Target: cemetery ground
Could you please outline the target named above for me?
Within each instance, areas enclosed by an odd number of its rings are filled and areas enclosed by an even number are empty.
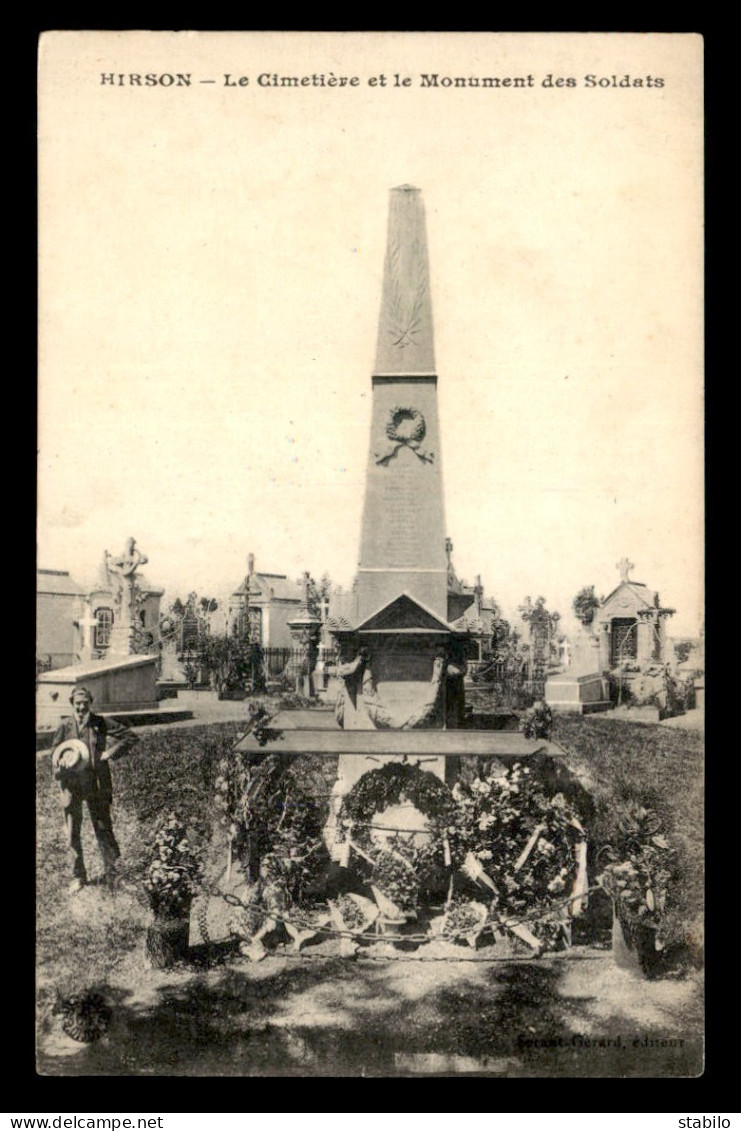
[[[673,914],[684,931],[685,944],[668,976],[650,981],[614,964],[604,895],[592,896],[587,922],[575,928],[573,949],[533,959],[524,947],[455,947],[456,959],[421,961],[425,948],[389,949],[372,942],[356,960],[340,957],[337,940],[322,940],[294,955],[281,944],[262,962],[252,963],[230,943],[192,949],[189,958],[164,971],[152,969],[145,953],[145,935],[152,918],[141,884],[155,827],[165,813],[177,810],[191,834],[206,846],[212,869],[224,861],[224,834],[212,828],[215,764],[245,728],[238,720],[142,731],[135,751],[115,764],[114,826],[122,849],[122,885],[112,890],[92,883],[72,899],[68,894],[68,858],[48,753],[38,758],[38,928],[37,933],[38,1071],[46,1075],[380,1076],[463,1073],[517,1077],[570,1076],[691,1077],[702,1072],[701,919],[702,887],[702,735],[694,731],[594,717],[557,716],[553,738],[567,751],[568,765],[590,793],[594,807],[587,824],[593,852],[610,841],[621,804],[634,798],[658,812],[677,852],[678,881]],[[100,1040],[84,1045],[64,1034],[54,1006],[58,996],[92,989],[100,991],[112,1009],[109,1030]],[[305,787],[319,799],[327,796],[336,772],[331,759],[305,759]],[[83,827],[86,859],[93,877],[99,862],[87,815]]]

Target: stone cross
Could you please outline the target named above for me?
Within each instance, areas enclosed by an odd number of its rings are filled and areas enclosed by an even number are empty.
[[[630,579],[629,576],[630,571],[634,568],[634,563],[630,562],[627,557],[623,557],[616,565],[616,568],[620,571],[621,583],[628,583]]]
[[[121,621],[113,628],[109,650],[111,655],[134,654],[134,639],[136,619],[136,571],[139,566],[147,563],[148,558],[136,548],[135,538],[128,538],[123,553],[117,556],[106,553],[105,561],[107,569],[120,577],[121,595]]]
[[[137,549],[135,539],[128,538],[123,553],[116,557],[107,553],[106,561],[108,570],[127,578],[132,577],[139,565],[147,564],[148,558]]]

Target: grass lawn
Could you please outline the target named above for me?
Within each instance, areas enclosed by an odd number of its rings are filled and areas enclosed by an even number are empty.
[[[580,775],[595,804],[595,811],[588,831],[595,850],[612,841],[616,834],[618,820],[627,802],[636,801],[657,812],[676,852],[671,906],[672,929],[677,938],[683,931],[693,957],[698,960],[702,942],[704,803],[703,740],[699,732],[611,719],[608,715],[590,716],[556,715],[553,737],[567,752],[570,767]]]

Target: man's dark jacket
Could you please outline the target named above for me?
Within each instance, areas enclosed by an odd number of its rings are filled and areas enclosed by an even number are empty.
[[[88,724],[83,733],[83,738],[91,752],[91,767],[80,772],[60,770],[57,774],[62,794],[62,803],[66,808],[75,796],[86,798],[94,796],[102,803],[112,802],[112,779],[108,760],[100,760],[109,740],[117,743],[123,740],[136,741],[135,736],[124,726],[112,720],[107,720],[90,712]],[[63,720],[54,734],[53,743],[54,749],[63,741],[79,738],[75,719],[70,717]],[[112,754],[111,761],[124,752],[125,741],[121,748]]]

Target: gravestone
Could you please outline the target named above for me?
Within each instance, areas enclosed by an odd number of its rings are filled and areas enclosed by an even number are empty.
[[[544,698],[553,711],[584,714],[609,710],[611,706],[607,684],[599,669],[600,657],[600,639],[586,629],[580,629],[571,640],[571,663],[566,671],[551,675],[546,679]]]
[[[81,635],[80,659],[82,663],[89,663],[95,658],[95,638],[94,634],[98,624],[98,619],[92,612],[88,602],[86,605],[84,616],[76,623]]]
[[[302,582],[302,600],[296,615],[287,622],[291,634],[293,645],[292,653],[284,675],[292,684],[296,693],[306,698],[314,697],[315,690],[313,673],[317,662],[319,637],[321,626],[321,619],[311,610],[309,590],[309,573],[304,571]]]
[[[180,657],[180,630],[177,618],[171,612],[161,617],[159,623],[160,653],[159,676],[158,683],[161,693],[175,696],[179,687],[185,687],[187,682]]]

